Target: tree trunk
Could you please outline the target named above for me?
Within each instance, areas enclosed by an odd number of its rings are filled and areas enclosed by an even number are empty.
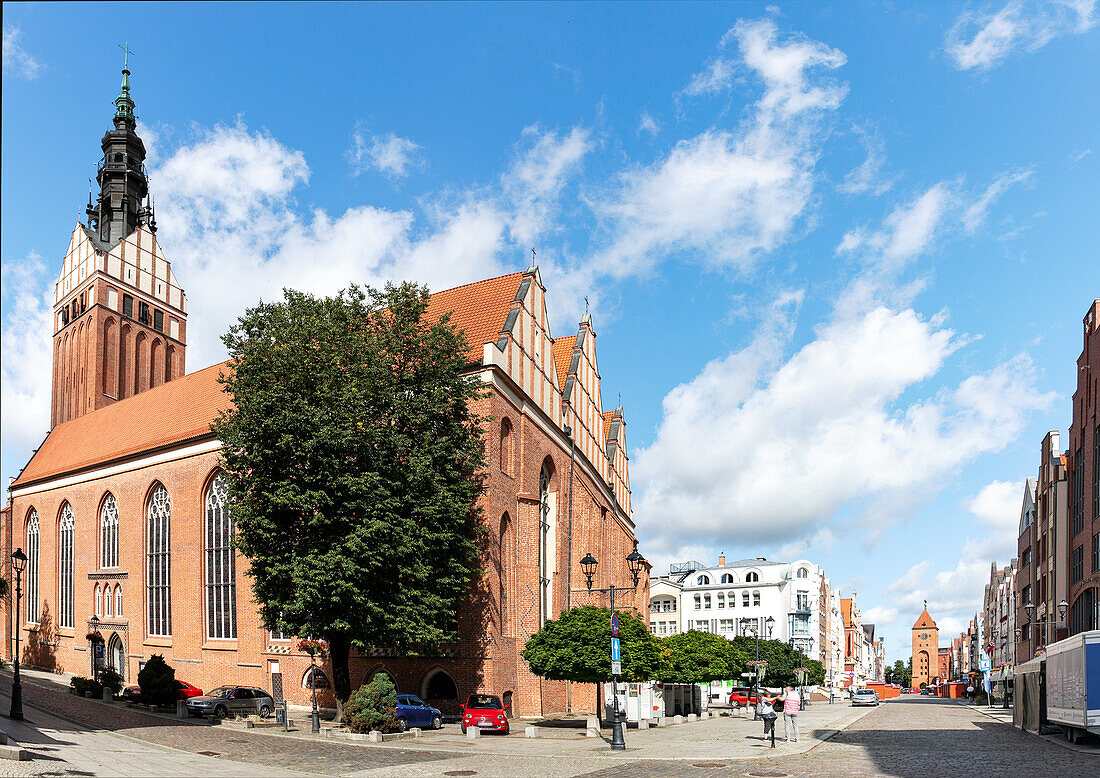
[[[349,666],[350,640],[345,636],[329,638],[329,653],[333,674],[333,685],[336,703],[336,722],[343,722],[344,705],[351,695]]]

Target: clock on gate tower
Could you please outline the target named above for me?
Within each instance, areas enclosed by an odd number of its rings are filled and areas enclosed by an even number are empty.
[[[925,607],[913,627],[912,650],[912,687],[917,688],[922,688],[933,682],[938,671],[938,627],[927,611],[927,601]]]

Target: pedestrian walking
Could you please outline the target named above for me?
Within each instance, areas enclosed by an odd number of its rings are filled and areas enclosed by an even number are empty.
[[[785,742],[799,742],[799,736],[798,717],[801,705],[800,696],[793,686],[787,686],[783,695],[780,699],[783,703],[784,735]]]
[[[757,706],[756,710],[757,714],[764,722],[764,740],[771,739],[771,747],[774,748],[775,740],[775,726],[778,715],[775,708],[774,703],[776,698],[769,698],[765,692],[761,691],[758,694]]]

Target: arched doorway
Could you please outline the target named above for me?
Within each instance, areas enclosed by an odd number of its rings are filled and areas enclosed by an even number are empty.
[[[116,632],[112,634],[107,643],[106,650],[105,665],[116,672],[125,681],[125,654],[123,642],[119,634]]]
[[[503,693],[502,698],[502,703],[505,711],[505,715],[509,718],[513,718],[514,714],[512,706],[513,692],[510,690]]]
[[[433,671],[423,681],[421,697],[431,705],[438,708],[446,714],[456,713],[460,702],[456,683],[450,674],[441,668]]]

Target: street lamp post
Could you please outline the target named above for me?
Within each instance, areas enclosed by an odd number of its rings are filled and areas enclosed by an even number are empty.
[[[1045,627],[1044,639],[1044,649],[1050,642],[1050,626],[1060,626],[1065,620],[1066,613],[1069,606],[1067,601],[1063,600],[1057,604],[1059,621],[1052,621],[1048,620],[1040,622],[1032,622],[1032,617],[1035,607],[1034,603],[1029,603],[1024,606],[1029,622],[1028,636],[1030,641],[1032,633],[1030,627]]]
[[[759,661],[759,625],[757,619],[746,618],[742,618],[740,622],[743,631],[751,630],[755,638],[755,661],[753,665],[753,684],[749,699],[750,705],[753,697],[758,697]],[[765,621],[767,632],[767,638],[770,639],[775,619],[769,615]],[[758,710],[758,706],[754,704],[754,721],[759,719]]]
[[[13,660],[13,682],[11,692],[11,704],[9,717],[18,720],[23,720],[22,693],[19,658],[21,626],[20,622],[21,576],[28,559],[20,547],[11,555],[12,567],[16,579],[15,586],[16,593],[15,608],[15,654]]]
[[[804,662],[803,641],[808,639],[791,637],[788,642],[791,648],[797,650],[799,655],[799,667],[804,667]],[[805,673],[798,673],[799,689],[799,701],[800,707],[804,708],[809,707],[808,703],[805,699],[803,682]],[[809,639],[812,647],[812,638]]]
[[[616,587],[613,582],[608,588],[593,588],[593,579],[599,563],[589,552],[579,561],[586,579],[586,587],[589,592],[606,593],[610,594],[611,617],[614,622],[616,613],[615,608],[615,590],[624,590],[629,587]],[[612,677],[613,714],[611,748],[615,750],[625,750],[625,743],[617,696],[617,687],[619,675],[615,673]],[[636,541],[632,552],[625,557],[632,580],[631,592],[636,591],[645,561],[644,557],[639,553]]]

